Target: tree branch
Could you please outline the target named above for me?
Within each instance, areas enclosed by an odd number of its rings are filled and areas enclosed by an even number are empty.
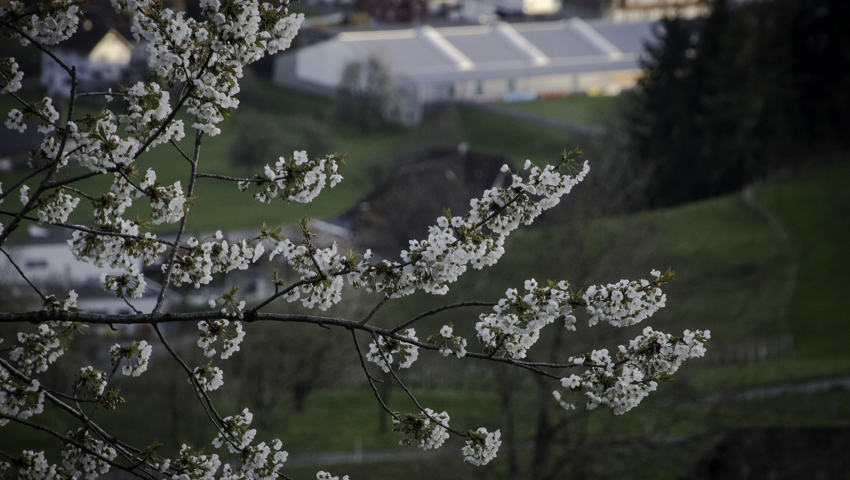
[[[28,278],[13,259],[11,257],[4,249],[0,248],[0,252],[4,254],[14,267],[22,278],[32,287],[42,300],[46,302],[47,298]]]
[[[440,312],[446,310],[463,307],[472,306],[480,306],[491,307],[499,304],[498,303],[492,302],[485,302],[471,301],[469,302],[461,302],[444,306],[425,312],[414,317],[402,324],[392,329],[391,332],[395,333],[407,327],[420,319]]]

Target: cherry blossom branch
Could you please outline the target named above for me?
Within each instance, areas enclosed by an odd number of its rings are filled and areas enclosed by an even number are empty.
[[[442,306],[426,312],[424,312],[414,317],[389,331],[395,333],[407,327],[421,319],[446,310],[470,306],[477,306],[492,307],[499,304],[495,302],[490,302],[471,301],[467,302],[463,302]]]
[[[39,168],[30,173],[25,176],[11,187],[6,190],[0,194],[0,200],[4,199],[10,194],[18,189],[22,185],[27,181],[39,174],[50,167],[50,165],[46,165]]]
[[[162,284],[153,313],[156,314],[160,313],[163,305],[166,293],[170,285],[175,263],[179,249],[173,248],[168,262],[165,277]],[[200,155],[200,150],[203,134],[202,130],[198,130],[196,134],[194,155],[191,164],[190,181],[186,196],[191,197],[194,190],[198,162]],[[183,207],[185,208],[175,241],[175,245],[180,245],[184,233],[189,212],[189,207]]]
[[[417,399],[396,374],[389,360],[387,359],[386,354],[380,347],[378,350],[385,363],[386,366],[389,372],[398,384],[406,393],[415,405],[420,411],[423,414],[433,423],[450,432],[462,437],[467,437],[464,433],[453,429],[444,424],[430,415],[425,408],[421,406]],[[373,331],[372,336],[376,344],[378,343],[378,338]]]
[[[85,226],[73,224],[61,223],[48,223],[49,224],[55,226],[97,235],[102,236],[108,236],[124,238],[135,240],[152,240],[162,244],[174,247],[175,243],[157,238],[153,239],[149,239],[140,235],[135,235],[116,232],[112,232],[100,230],[96,230]],[[22,219],[38,222],[39,218],[25,215]],[[15,216],[16,213],[4,210],[0,210],[0,214],[4,215]],[[189,247],[180,246],[180,248],[188,249]]]
[[[33,45],[47,55],[53,60],[70,75],[74,78],[73,69],[75,67],[70,67],[67,65],[60,59],[49,49],[42,45],[11,22],[17,20],[26,15],[23,15],[6,23],[0,27],[5,27],[15,31],[15,33],[26,39]]]
[[[64,131],[64,128],[55,123],[48,118],[31,104],[13,92],[6,93],[11,96],[20,102],[28,112],[37,116],[45,123],[52,126],[57,129],[60,133]]]
[[[58,407],[67,412],[76,419],[85,422],[87,417],[82,412],[72,407],[56,397],[62,397],[74,401],[81,401],[78,399],[42,386],[39,388],[45,392],[45,397]],[[102,428],[92,421],[90,425],[95,432],[99,436],[105,441],[117,449],[133,452],[132,456],[141,452],[140,450],[125,443],[110,435]],[[16,377],[26,383],[31,382],[31,378],[14,368],[11,364],[0,357],[0,364],[8,371]]]
[[[70,444],[103,462],[108,464],[113,467],[123,470],[139,478],[147,478],[137,473],[135,468],[127,467],[119,463],[115,462],[100,454],[88,448],[84,445],[69,437],[61,434],[46,426],[25,420],[20,419],[15,416],[10,415],[0,412],[0,418],[13,421],[22,425],[38,430],[42,431],[59,439],[65,443]]]
[[[217,411],[212,401],[199,383],[192,369],[186,364],[175,350],[169,344],[160,330],[158,324],[152,324],[153,327],[161,342],[166,348],[169,353],[181,366],[188,375],[200,402],[212,424],[231,445],[238,447],[229,431],[222,427],[225,425],[225,421]]]
[[[0,313],[0,323],[14,323],[24,321],[38,324],[48,321],[67,321],[107,325],[112,324],[121,325],[150,324],[154,326],[166,323],[203,321],[220,319],[222,315],[219,311],[183,313],[161,313],[157,316],[150,314],[116,315],[50,310],[51,311]],[[260,321],[307,323],[323,326],[333,326],[349,329],[356,329],[398,340],[424,349],[436,351],[440,348],[433,344],[414,340],[394,333],[390,330],[340,318],[296,314],[254,313],[246,312],[243,322],[250,323]],[[571,368],[571,364],[540,364],[503,357],[492,357],[488,354],[468,352],[466,357],[505,363],[529,370],[540,375],[560,380],[560,377],[541,370],[536,367]]]
[[[376,387],[372,376],[369,372],[364,360],[359,344],[357,340],[355,330],[350,329],[361,366],[367,378],[375,396],[384,411],[385,411],[395,419],[405,423],[410,423],[401,419],[386,405]]]

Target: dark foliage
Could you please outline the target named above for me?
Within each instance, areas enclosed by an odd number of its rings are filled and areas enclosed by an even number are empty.
[[[644,61],[645,77],[640,81],[629,116],[629,145],[643,166],[653,171],[647,193],[649,206],[671,205],[732,191],[748,183],[792,166],[793,162],[831,150],[846,149],[850,138],[850,3],[837,0],[778,0],[770,2],[750,2],[731,9],[725,0],[717,0],[713,13],[707,19],[693,21],[670,19],[660,22],[656,34],[658,41],[648,47],[648,56]]]

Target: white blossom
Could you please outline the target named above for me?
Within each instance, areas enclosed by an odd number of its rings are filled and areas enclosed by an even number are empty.
[[[400,356],[399,368],[409,368],[415,361],[418,357],[418,347],[410,343],[390,337],[378,336],[376,341],[371,342],[369,346],[369,351],[366,355],[366,359],[380,366],[384,372],[390,372],[390,366],[394,361],[394,355]],[[414,341],[418,340],[412,327],[402,332],[402,336]]]
[[[651,316],[666,305],[666,296],[656,285],[646,280],[634,281],[622,280],[619,283],[588,287],[583,296],[589,317],[589,325],[593,326],[600,321],[605,321],[615,326],[622,327],[634,325]],[[657,270],[653,270],[652,275],[657,278],[660,274]]]
[[[685,359],[704,356],[705,345],[710,337],[710,332],[706,331],[691,332],[686,330],[682,337],[677,338],[661,332],[653,331],[651,327],[646,327],[641,335],[630,341],[628,346],[619,345],[617,357],[620,361],[614,363],[607,350],[595,350],[585,356],[572,359],[575,364],[589,366],[588,370],[581,375],[572,375],[561,380],[562,390],[553,392],[555,397],[564,408],[570,409],[575,408],[575,400],[567,400],[568,394],[582,392],[586,398],[588,410],[601,405],[609,406],[617,414],[622,414],[638,405],[646,396],[657,388],[658,380],[669,378],[676,372]]]
[[[214,344],[221,338],[222,340],[222,348],[221,359],[227,359],[235,352],[240,350],[240,345],[245,335],[241,322],[237,321],[231,322],[225,319],[210,321],[202,321],[198,323],[198,327],[201,333],[197,343],[204,351],[205,356],[210,357],[214,356],[216,352]]]
[[[194,379],[202,390],[207,391],[214,391],[223,385],[223,371],[217,367],[206,365],[208,366],[197,367],[194,369],[193,374]],[[188,379],[189,383],[193,383],[192,379]]]
[[[24,76],[23,72],[19,70],[19,66],[16,62],[14,58],[0,58],[0,95],[18,91],[22,86],[21,82]]]
[[[71,212],[76,208],[80,201],[79,197],[74,199],[71,195],[64,193],[62,189],[57,189],[54,194],[40,199],[37,213],[39,219],[39,223],[62,223],[66,222]]]
[[[475,431],[470,430],[467,434],[466,444],[462,450],[465,460],[476,466],[483,466],[490,462],[496,455],[501,444],[500,436],[501,438],[500,429],[493,432],[489,432],[483,427]]]
[[[421,414],[396,414],[393,418],[394,425],[393,430],[406,435],[398,444],[405,446],[415,445],[424,450],[435,449],[440,447],[449,437],[449,433],[446,429],[449,425],[449,415],[445,411],[438,414],[429,408],[425,408]]]
[[[17,109],[12,109],[9,113],[9,119],[5,123],[6,127],[12,130],[16,130],[22,133],[26,130],[26,125],[23,112]]]
[[[146,371],[152,348],[145,340],[140,341],[135,341],[128,345],[122,346],[117,344],[110,348],[110,353],[112,360],[112,364],[116,366],[126,360],[126,364],[122,368],[122,373],[126,376],[131,376],[136,377]]]
[[[63,466],[72,478],[79,478],[83,476],[88,480],[93,480],[102,474],[108,473],[111,467],[109,463],[100,457],[110,460],[113,460],[117,455],[116,451],[110,446],[106,444],[101,440],[93,438],[87,430],[81,437],[73,432],[69,433],[69,437],[74,438],[87,449],[84,450],[73,444],[69,443],[65,443],[65,448],[62,452],[63,460]]]
[[[340,480],[340,476],[333,476],[329,473],[324,471],[318,471],[316,477],[317,480]],[[344,475],[341,480],[349,480],[349,476],[348,475]]]
[[[64,352],[59,337],[55,331],[45,324],[38,325],[38,333],[28,334],[21,332],[18,333],[18,340],[21,345],[12,349],[10,353],[10,358],[17,363],[19,367],[25,374],[29,375],[33,369],[38,373],[46,371],[49,365],[56,361]]]
[[[38,380],[33,379],[28,383],[20,383],[2,366],[0,366],[0,413],[22,420],[26,420],[34,415],[42,413],[45,395]],[[0,427],[5,425],[10,421],[5,418],[0,418]]]

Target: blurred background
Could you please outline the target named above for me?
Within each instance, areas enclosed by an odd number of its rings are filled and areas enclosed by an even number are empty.
[[[434,307],[465,300],[497,301],[508,287],[520,287],[525,279],[568,281],[575,287],[648,277],[650,269],[675,269],[676,281],[666,286],[667,307],[640,326],[624,329],[579,323],[576,333],[552,326],[533,351],[533,361],[556,361],[600,347],[615,348],[647,326],[677,335],[686,329],[709,329],[713,335],[705,358],[691,361],[634,410],[616,417],[608,409],[563,411],[551,396],[556,384],[513,369],[426,352],[402,377],[424,406],[451,414],[452,427],[502,429],[500,457],[483,468],[463,464],[458,438],[433,453],[404,448],[368,388],[348,333],[301,325],[248,325],[243,349],[224,365],[226,385],[212,396],[225,416],[249,407],[266,435],[281,438],[290,455],[285,473],[295,479],[312,478],[320,468],[353,478],[636,479],[850,478],[850,314],[847,309],[850,274],[850,2],[833,0],[309,0],[290,6],[307,17],[293,48],[252,65],[243,79],[239,108],[202,147],[201,172],[247,177],[295,149],[316,156],[346,152],[345,181],[309,205],[259,204],[231,185],[200,179],[189,231],[200,239],[222,229],[228,239],[251,238],[264,221],[298,237],[295,221],[309,215],[322,246],[335,242],[394,260],[410,239],[421,238],[446,206],[458,215],[484,190],[505,181],[500,166],[558,162],[563,149],[582,148],[592,172],[561,204],[509,238],[504,258],[494,267],[468,273],[443,297],[419,293],[384,306],[371,322],[390,327]],[[151,368],[140,378],[118,384],[127,403],[116,411],[99,411],[99,422],[139,445],[163,442],[162,452],[174,454],[184,442],[212,451],[213,433],[190,386],[146,328],[130,331],[92,330],[44,375],[43,383],[66,391],[81,365],[108,366],[108,347],[118,341],[146,338],[155,345]],[[83,92],[125,85],[146,77],[146,49],[131,38],[129,19],[99,0],[86,2],[79,34],[56,46],[57,55],[78,65]],[[88,311],[122,313],[127,305],[98,291],[99,271],[78,267],[67,252],[65,232],[36,225],[19,229],[4,247],[36,284],[62,297],[72,287]],[[249,303],[271,293],[272,268],[291,279],[285,265],[265,263],[257,273],[219,278],[210,290],[174,289],[167,302],[172,311],[195,311],[236,284]],[[25,73],[23,98],[67,96],[67,80],[34,50],[2,38],[0,57],[14,56]],[[0,134],[0,181],[8,186],[27,175],[29,153],[41,140],[32,127],[22,134],[4,128]],[[444,312],[416,324],[419,339],[436,333],[448,322],[478,350],[474,325],[483,308]],[[3,257],[0,268],[2,310],[40,309],[40,303]],[[140,158],[140,167],[154,167],[163,183],[186,179],[180,154],[165,145]],[[43,434],[9,425],[0,436],[0,450],[47,449],[58,457],[59,447]],[[205,365],[194,325],[167,330],[190,365]],[[348,299],[328,314],[362,319],[381,298],[348,290]],[[389,376],[379,389],[394,410],[410,412],[416,407]],[[144,311],[161,273],[157,264],[145,268],[150,291],[136,306]],[[39,420],[61,431],[72,424],[50,409]],[[200,14],[197,0],[165,2],[191,16]],[[89,223],[92,207],[81,204],[70,221]],[[83,188],[103,193],[110,179],[93,179]],[[82,103],[80,116],[104,108],[103,100]],[[297,304],[277,304],[273,311],[299,312]],[[15,99],[1,96],[2,112],[15,108]],[[3,325],[1,337],[12,343],[16,330]]]

